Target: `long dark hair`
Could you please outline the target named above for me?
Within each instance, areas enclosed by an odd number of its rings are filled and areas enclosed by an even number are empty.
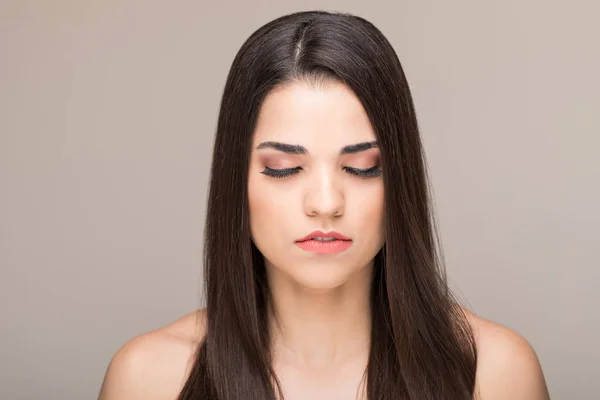
[[[219,114],[211,171],[204,244],[204,263],[207,332],[198,348],[193,367],[178,400],[204,399],[217,400],[274,400],[284,395],[272,367],[269,328],[270,296],[263,257],[251,240],[247,186],[252,136],[261,104],[269,91],[278,86],[301,80],[315,84],[324,79],[332,79],[347,85],[360,100],[373,126],[380,147],[384,186],[386,243],[376,257],[371,289],[372,329],[370,356],[365,374],[368,400],[427,400],[473,399],[477,355],[474,337],[466,316],[448,288],[432,210],[426,163],[410,90],[397,55],[383,34],[368,20],[347,13],[311,11],[285,15],[263,25],[247,39],[234,59],[226,82]]]

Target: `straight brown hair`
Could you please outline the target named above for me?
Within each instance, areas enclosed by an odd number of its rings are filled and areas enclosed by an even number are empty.
[[[361,102],[371,122],[380,147],[384,185],[386,243],[376,256],[371,288],[372,332],[369,360],[365,375],[368,400],[452,400],[473,398],[477,355],[474,337],[466,316],[448,288],[432,205],[426,162],[409,85],[395,51],[381,32],[364,18],[341,12],[307,11],[282,16],[257,29],[244,43],[234,59],[226,81],[219,114],[211,168],[204,245],[204,269],[207,318],[206,335],[198,347],[194,365],[178,399],[237,400],[283,400],[283,392],[271,364],[269,322],[270,296],[263,257],[251,240],[247,186],[252,137],[260,107],[266,95],[278,86],[300,81],[316,85],[328,80],[341,82],[351,89]]]

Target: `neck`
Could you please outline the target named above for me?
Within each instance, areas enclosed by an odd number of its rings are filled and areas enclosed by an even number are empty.
[[[367,359],[370,347],[371,327],[370,290],[373,267],[372,263],[357,272],[345,282],[337,287],[324,289],[313,289],[299,284],[279,269],[267,265],[268,276],[272,302],[270,325],[273,356],[277,362],[309,367],[329,367],[358,360],[362,362]]]

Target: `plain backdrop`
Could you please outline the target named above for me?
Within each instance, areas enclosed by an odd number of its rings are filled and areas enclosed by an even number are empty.
[[[399,55],[413,92],[430,169],[441,236],[452,288],[476,313],[511,327],[527,338],[538,352],[553,399],[596,399],[600,390],[600,356],[599,235],[600,29],[597,20],[600,9],[596,1],[483,0],[313,1],[52,1],[0,1],[0,344],[0,399],[95,399],[112,354],[130,338],[168,323],[201,305],[202,237],[209,168],[220,98],[231,61],[245,39],[261,25],[288,12],[313,9],[350,12],[368,19],[386,35]]]

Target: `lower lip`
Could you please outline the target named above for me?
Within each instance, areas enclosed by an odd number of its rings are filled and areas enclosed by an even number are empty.
[[[324,242],[313,240],[306,240],[308,241],[296,242],[296,245],[305,250],[319,254],[328,254],[337,253],[345,250],[352,245],[352,240],[337,240]]]

